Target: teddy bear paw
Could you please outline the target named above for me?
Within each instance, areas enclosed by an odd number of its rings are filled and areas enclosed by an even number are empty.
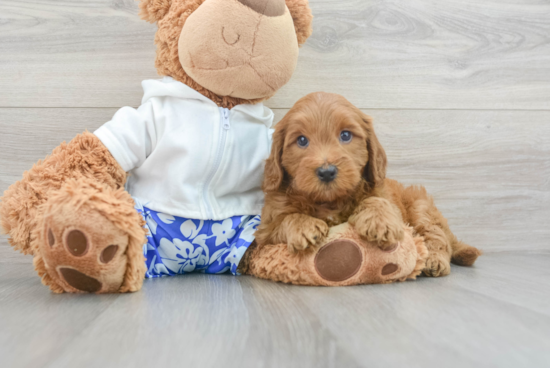
[[[127,263],[126,250],[129,239],[127,235],[99,213],[91,209],[81,208],[73,213],[65,208],[54,212],[47,217],[42,230],[40,249],[49,276],[66,292],[79,292],[100,293],[117,292],[122,284]]]

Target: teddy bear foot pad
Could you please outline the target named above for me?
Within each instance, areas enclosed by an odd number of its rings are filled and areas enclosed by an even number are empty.
[[[99,213],[91,209],[81,208],[73,214],[70,208],[64,207],[49,216],[42,231],[46,233],[45,241],[40,244],[42,253],[48,274],[67,292],[116,292],[121,286],[126,266],[126,258],[123,253],[128,243],[128,236]]]
[[[316,255],[314,261],[316,271],[325,280],[336,282],[347,280],[353,276],[360,270],[363,258],[360,248],[354,242],[347,240],[335,240],[323,246]]]

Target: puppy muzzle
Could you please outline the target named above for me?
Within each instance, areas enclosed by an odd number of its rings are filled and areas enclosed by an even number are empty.
[[[323,182],[324,182],[328,183],[334,181],[337,176],[338,171],[337,167],[333,165],[330,165],[326,167],[319,167],[316,171],[317,177]]]

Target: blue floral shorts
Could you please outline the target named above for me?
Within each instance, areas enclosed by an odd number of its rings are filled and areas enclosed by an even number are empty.
[[[260,222],[260,216],[235,216],[228,219],[218,221],[210,220],[196,220],[177,217],[154,211],[143,206],[138,200],[134,198],[136,204],[135,208],[144,218],[148,230],[147,241],[143,249],[146,260],[147,271],[145,277],[150,278],[198,272],[213,274],[229,272],[238,276],[237,268],[240,261],[248,247],[254,239],[254,233]]]

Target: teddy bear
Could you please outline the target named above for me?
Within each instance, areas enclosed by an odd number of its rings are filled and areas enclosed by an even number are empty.
[[[261,104],[289,81],[297,64],[299,48],[311,34],[312,13],[306,0],[140,0],[140,18],[158,25],[155,40],[157,50],[155,66],[162,79],[142,81],[144,95],[139,108],[123,107],[112,119],[93,133],[86,132],[59,146],[46,158],[38,162],[5,192],[0,204],[1,224],[14,248],[26,254],[32,254],[34,266],[43,283],[54,292],[132,292],[140,289],[145,277],[157,277],[198,271],[208,273],[237,272],[237,266],[250,243],[261,212],[263,197],[261,186],[264,162],[270,152],[273,112]]]
[[[86,131],[54,149],[48,157],[39,161],[5,192],[0,204],[0,222],[12,246],[23,253],[33,255],[33,264],[43,283],[56,293],[122,293],[139,291],[145,279],[195,272],[245,274],[281,281],[312,285],[339,285],[393,281],[414,278],[425,256],[421,241],[409,233],[393,252],[381,253],[355,236],[345,225],[333,229],[325,245],[300,254],[285,253],[283,244],[258,248],[254,241],[254,233],[259,224],[263,201],[261,186],[265,161],[271,152],[273,113],[262,103],[288,82],[297,64],[299,48],[311,34],[312,13],[306,0],[140,0],[141,19],[158,24],[155,40],[157,48],[156,67],[161,79],[143,81],[144,96],[139,108],[123,107],[109,121],[92,133]]]

